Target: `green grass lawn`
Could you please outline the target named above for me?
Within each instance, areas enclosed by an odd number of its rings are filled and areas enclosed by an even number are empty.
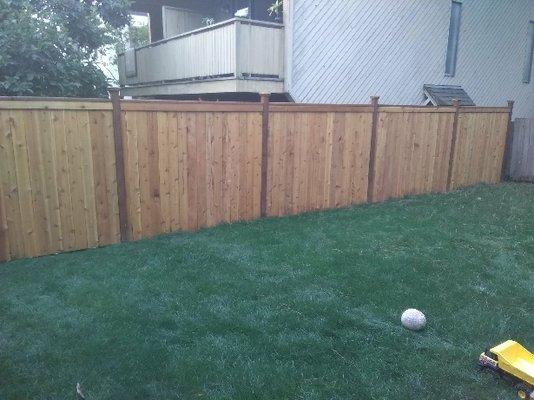
[[[432,195],[326,212],[222,226],[197,233],[178,233],[144,241],[0,265],[0,399],[74,399],[76,381],[82,383],[90,399],[515,399],[515,392],[509,385],[476,368],[477,357],[487,347],[513,337],[534,351],[534,184],[509,184],[497,187],[484,186],[443,195]],[[428,328],[418,334],[406,330],[400,324],[400,314],[408,307],[420,308],[427,314]]]

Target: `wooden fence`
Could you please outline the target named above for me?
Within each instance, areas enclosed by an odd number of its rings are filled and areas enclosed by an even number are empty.
[[[154,236],[158,234],[268,216],[279,216],[430,192],[443,192],[481,182],[496,183],[500,181],[512,103],[503,108],[445,107],[381,106],[375,97],[369,106],[313,105],[270,103],[264,95],[262,103],[225,103],[121,100],[113,91],[112,101],[44,99],[0,99],[0,261],[82,249]]]
[[[517,118],[513,123],[513,132],[510,139],[507,170],[507,177],[512,180],[519,181],[534,182],[534,119],[523,119]]]

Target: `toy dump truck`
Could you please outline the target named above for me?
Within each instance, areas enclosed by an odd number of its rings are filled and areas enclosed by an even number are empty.
[[[534,355],[518,343],[512,340],[509,340],[488,350],[480,355],[479,360],[479,365],[484,368],[491,370],[497,373],[502,377],[513,383],[517,390],[519,398],[523,399],[534,400]]]

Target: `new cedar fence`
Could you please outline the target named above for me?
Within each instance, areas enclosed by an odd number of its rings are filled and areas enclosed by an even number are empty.
[[[0,107],[0,261],[94,247],[181,230],[192,230],[221,223],[255,219],[264,216],[279,216],[430,192],[443,192],[481,182],[496,183],[500,180],[513,102],[504,108],[449,107],[381,106],[374,97],[370,105],[314,105],[270,103],[265,95],[260,103],[227,103],[121,100],[114,90],[111,101],[50,99],[1,99]]]
[[[534,119],[518,118],[513,123],[513,134],[511,135],[507,171],[507,176],[512,180],[517,181],[534,182]]]

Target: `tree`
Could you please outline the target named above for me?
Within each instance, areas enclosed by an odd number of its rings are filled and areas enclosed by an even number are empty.
[[[124,30],[120,39],[115,45],[115,49],[117,54],[124,52],[127,48],[135,48],[143,46],[150,43],[150,33],[148,25],[137,25],[131,24],[128,29]]]
[[[85,97],[105,96],[107,84],[105,76],[96,64],[97,51],[104,46],[115,43],[120,28],[129,23],[129,0],[0,0],[0,95],[66,96]]]
[[[121,43],[119,43],[120,52],[124,51],[128,48],[136,48],[150,43],[150,34],[148,25],[130,25],[128,29],[125,33],[125,37]]]
[[[283,11],[283,0],[275,0],[273,4],[268,8],[269,15],[274,15],[278,18],[279,18]]]

